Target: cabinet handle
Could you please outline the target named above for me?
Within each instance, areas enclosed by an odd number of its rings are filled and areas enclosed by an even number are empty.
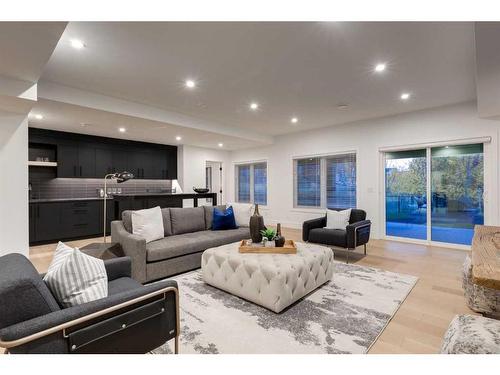
[[[37,206],[37,218],[41,217],[40,216],[40,208],[41,207]]]
[[[82,175],[82,166],[80,166],[79,170],[80,168],[80,178]]]

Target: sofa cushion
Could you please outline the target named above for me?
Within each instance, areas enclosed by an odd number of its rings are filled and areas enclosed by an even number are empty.
[[[227,208],[231,206],[233,207],[234,214],[235,216],[236,224],[240,227],[244,226],[247,227],[249,226],[250,217],[252,216],[252,211],[254,207],[254,205],[250,203],[239,203],[236,202],[232,203],[227,203],[226,206]]]
[[[321,228],[317,228],[310,230],[308,242],[341,247],[346,248],[347,246],[347,239],[346,230],[333,229]]]
[[[55,299],[32,264],[27,258],[19,254],[13,253],[0,257],[0,329],[7,327],[11,325],[53,312],[61,309]]]
[[[132,224],[133,234],[145,239],[147,243],[160,239],[164,237],[164,233],[163,220],[161,208],[158,206],[152,208],[133,211],[132,214]]]
[[[171,221],[170,216],[170,209],[168,208],[161,208],[163,222],[164,232],[164,236],[168,236],[172,235]],[[132,210],[126,210],[122,212],[122,221],[125,228],[129,233],[133,232],[131,216],[132,216]]]
[[[351,214],[351,209],[343,210],[340,211],[327,209],[326,215],[327,219],[325,228],[330,229],[345,229],[349,223],[350,218]]]
[[[144,286],[132,278],[126,277],[121,277],[116,279],[115,279],[108,282],[108,296],[109,296],[134,289],[141,288]]]
[[[234,213],[232,207],[228,207],[225,211],[214,208],[213,213],[212,230],[227,230],[234,229],[238,228],[236,224]]]
[[[103,260],[91,256],[83,253],[77,248],[74,249],[60,242],[59,242],[52,261],[44,278],[45,282],[62,307],[66,308],[90,302],[99,299],[107,297],[108,293],[108,283],[107,274]]]
[[[207,229],[207,230],[212,228],[213,212],[214,208],[218,208],[220,210],[224,212],[226,208],[226,206],[224,205],[219,205],[217,206],[203,206],[205,213],[205,229]]]
[[[212,231],[210,230],[171,236],[157,241],[154,241],[146,245],[147,255],[147,261],[152,262],[164,260],[198,252],[202,252],[209,248],[239,241],[250,237],[248,226],[242,228],[220,231]]]
[[[205,230],[205,212],[203,207],[197,207],[195,208],[170,208],[170,213],[172,232],[173,235],[196,232]]]

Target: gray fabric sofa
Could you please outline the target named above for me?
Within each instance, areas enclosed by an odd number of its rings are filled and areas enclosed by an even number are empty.
[[[145,244],[145,240],[132,233],[131,211],[123,211],[121,221],[112,221],[111,226],[112,241],[120,244],[125,254],[132,259],[132,277],[139,282],[144,283],[156,280],[198,268],[201,266],[201,255],[206,249],[250,238],[248,226],[230,230],[212,231],[213,205],[193,208],[163,208],[162,212],[165,238]],[[217,207],[225,210],[225,206],[217,206]]]

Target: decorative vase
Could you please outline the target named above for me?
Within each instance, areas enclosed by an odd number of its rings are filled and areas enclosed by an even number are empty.
[[[281,234],[281,225],[279,222],[277,225],[277,232],[276,236],[274,240],[276,248],[277,247],[283,247],[285,243],[285,239]]]
[[[250,231],[251,239],[253,243],[259,243],[263,240],[262,236],[261,231],[262,230],[266,229],[263,217],[259,214],[258,204],[255,204],[255,209],[254,213],[250,218],[249,227]]]

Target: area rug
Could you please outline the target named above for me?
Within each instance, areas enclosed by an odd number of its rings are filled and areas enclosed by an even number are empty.
[[[205,284],[200,271],[194,271],[175,277],[179,285],[181,318],[180,353],[199,354],[250,354],[261,353],[265,354],[292,353],[303,354],[312,353],[316,354],[329,353],[333,354],[366,353],[384,329],[417,281],[417,277],[380,270],[373,268],[336,262],[333,279],[279,314]],[[170,342],[153,351],[158,354],[172,353],[174,344]]]

